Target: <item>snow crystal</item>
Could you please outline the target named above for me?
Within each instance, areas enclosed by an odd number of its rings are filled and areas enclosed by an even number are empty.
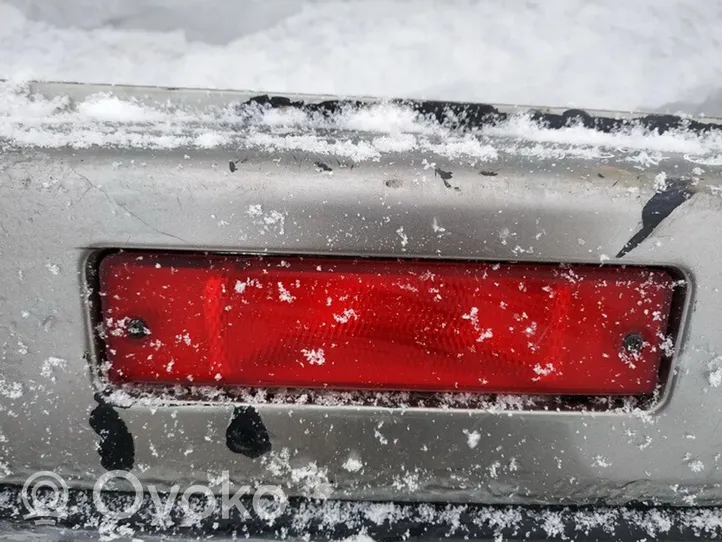
[[[55,357],[48,357],[44,362],[41,368],[41,375],[46,378],[49,378],[55,381],[54,373],[56,369],[65,369],[67,365],[67,361],[61,358]]]
[[[280,135],[255,132],[248,135],[244,142],[248,147],[257,148],[269,151],[301,151],[319,154],[336,156],[350,159],[355,162],[381,158],[381,153],[368,142],[364,141],[355,142],[350,140],[329,142],[325,138],[313,135]]]
[[[308,362],[313,365],[323,365],[326,361],[325,357],[325,353],[323,349],[319,349],[313,350],[302,349],[301,351]]]
[[[546,363],[543,367],[541,364],[537,363],[533,368],[534,373],[540,376],[547,376],[554,373],[555,369],[554,365],[550,363]]]
[[[437,233],[442,233],[447,231],[444,227],[440,226],[436,217],[433,218],[432,227],[433,231]]]
[[[715,388],[719,387],[722,382],[722,367],[718,367],[718,368],[708,374],[708,380],[710,385]]]
[[[271,232],[280,235],[285,235],[285,214],[275,210],[264,212],[263,207],[259,204],[251,204],[245,213],[253,219],[255,224],[261,227],[261,233]]]
[[[17,399],[22,396],[23,392],[22,384],[18,382],[9,382],[0,374],[0,396],[2,396],[11,399]]]
[[[269,472],[279,478],[290,481],[291,485],[298,487],[301,492],[306,496],[321,499],[325,499],[329,497],[333,491],[333,487],[328,478],[326,468],[318,466],[316,462],[310,462],[298,467],[293,467],[291,464],[292,459],[290,450],[286,447],[277,452],[273,452],[263,457],[263,463]]]
[[[365,132],[399,134],[406,132],[425,132],[428,128],[421,123],[419,114],[412,110],[402,108],[386,103],[381,103],[362,110],[349,110],[342,113],[339,117],[338,123],[340,128]],[[383,138],[388,142],[392,138]],[[402,145],[406,144],[402,138]]]
[[[545,514],[542,526],[548,537],[563,537],[564,531],[564,522],[560,513],[548,512],[550,513]]]
[[[401,245],[402,247],[406,247],[408,243],[408,236],[404,233],[404,229],[405,228],[401,227],[395,231],[401,240]]]
[[[360,471],[363,467],[363,463],[358,458],[350,457],[343,463],[342,467],[346,470],[350,472],[356,472]]]
[[[662,172],[655,176],[653,187],[657,192],[662,192],[668,188],[667,177],[666,173]]]
[[[594,459],[594,465],[603,468],[607,468],[611,466],[611,462],[602,456],[601,455],[597,455]]]
[[[722,356],[718,356],[711,360],[708,364],[708,369],[707,378],[710,385],[714,388],[718,388],[722,383]]]
[[[100,93],[90,97],[78,105],[77,110],[80,116],[86,117],[88,120],[92,120],[104,122],[144,122],[161,121],[165,119],[165,115],[151,107],[145,106],[131,100],[123,100],[108,93]]]
[[[283,282],[278,282],[277,285],[279,293],[279,299],[284,302],[291,303],[296,300],[296,297],[292,295],[288,289],[281,283]]]
[[[469,431],[465,430],[463,431],[467,436],[467,443],[470,449],[474,449],[479,444],[481,436],[478,431]]]
[[[479,311],[478,307],[471,307],[470,311],[466,314],[462,314],[462,319],[469,320],[476,331],[480,330],[479,326],[478,315]]]
[[[22,340],[18,340],[17,344],[18,346],[18,350],[17,350],[20,355],[27,355],[29,351],[28,347]]]
[[[417,138],[411,134],[396,134],[393,136],[385,136],[374,138],[372,142],[373,146],[381,153],[401,153],[413,151],[417,147],[418,143]]]
[[[657,165],[665,158],[660,152],[650,153],[642,151],[634,155],[626,158],[626,161],[639,164],[642,169]]]
[[[216,132],[205,132],[197,135],[192,144],[203,149],[210,149],[227,145],[232,141],[229,135]]]
[[[261,217],[263,215],[262,206],[258,204],[252,204],[248,206],[247,214],[252,217],[255,218]]]
[[[336,322],[343,324],[348,323],[352,319],[356,320],[358,317],[356,313],[353,309],[346,309],[340,314],[333,314],[333,317]]]
[[[471,307],[471,308],[468,314],[462,314],[462,319],[470,321],[475,331],[480,332],[475,342],[482,342],[493,337],[493,331],[487,328],[483,330],[480,328],[478,316],[479,311],[478,307]]]
[[[377,429],[374,430],[374,435],[377,440],[383,445],[387,445],[388,443],[388,439]]]

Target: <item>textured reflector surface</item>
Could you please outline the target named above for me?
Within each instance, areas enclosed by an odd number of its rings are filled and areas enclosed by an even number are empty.
[[[656,387],[669,314],[673,281],[665,271],[636,268],[499,264],[459,262],[217,256],[198,254],[156,254],[124,252],[105,256],[100,265],[101,302],[108,377],[112,382],[229,386],[579,394],[646,394]]]

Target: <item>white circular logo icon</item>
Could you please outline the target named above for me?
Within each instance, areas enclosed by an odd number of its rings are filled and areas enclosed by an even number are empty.
[[[25,519],[38,518],[60,517],[64,513],[67,506],[69,495],[68,486],[62,477],[51,471],[39,471],[28,477],[23,486],[21,493],[21,499],[28,512],[24,517]]]

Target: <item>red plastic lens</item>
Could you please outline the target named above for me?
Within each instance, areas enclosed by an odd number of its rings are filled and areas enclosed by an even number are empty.
[[[100,273],[104,335],[110,380],[116,383],[149,383],[227,386],[577,394],[647,394],[656,388],[674,281],[665,271],[638,268],[499,264],[457,262],[258,257],[187,254],[116,253],[101,260]]]

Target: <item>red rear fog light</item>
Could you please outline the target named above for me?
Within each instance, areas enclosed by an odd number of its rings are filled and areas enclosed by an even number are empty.
[[[667,329],[674,281],[665,271],[639,268],[502,264],[405,260],[364,260],[125,252],[106,256],[100,263],[101,308],[108,377],[113,383],[140,383],[262,387],[496,392],[532,394],[650,394],[656,387]]]

